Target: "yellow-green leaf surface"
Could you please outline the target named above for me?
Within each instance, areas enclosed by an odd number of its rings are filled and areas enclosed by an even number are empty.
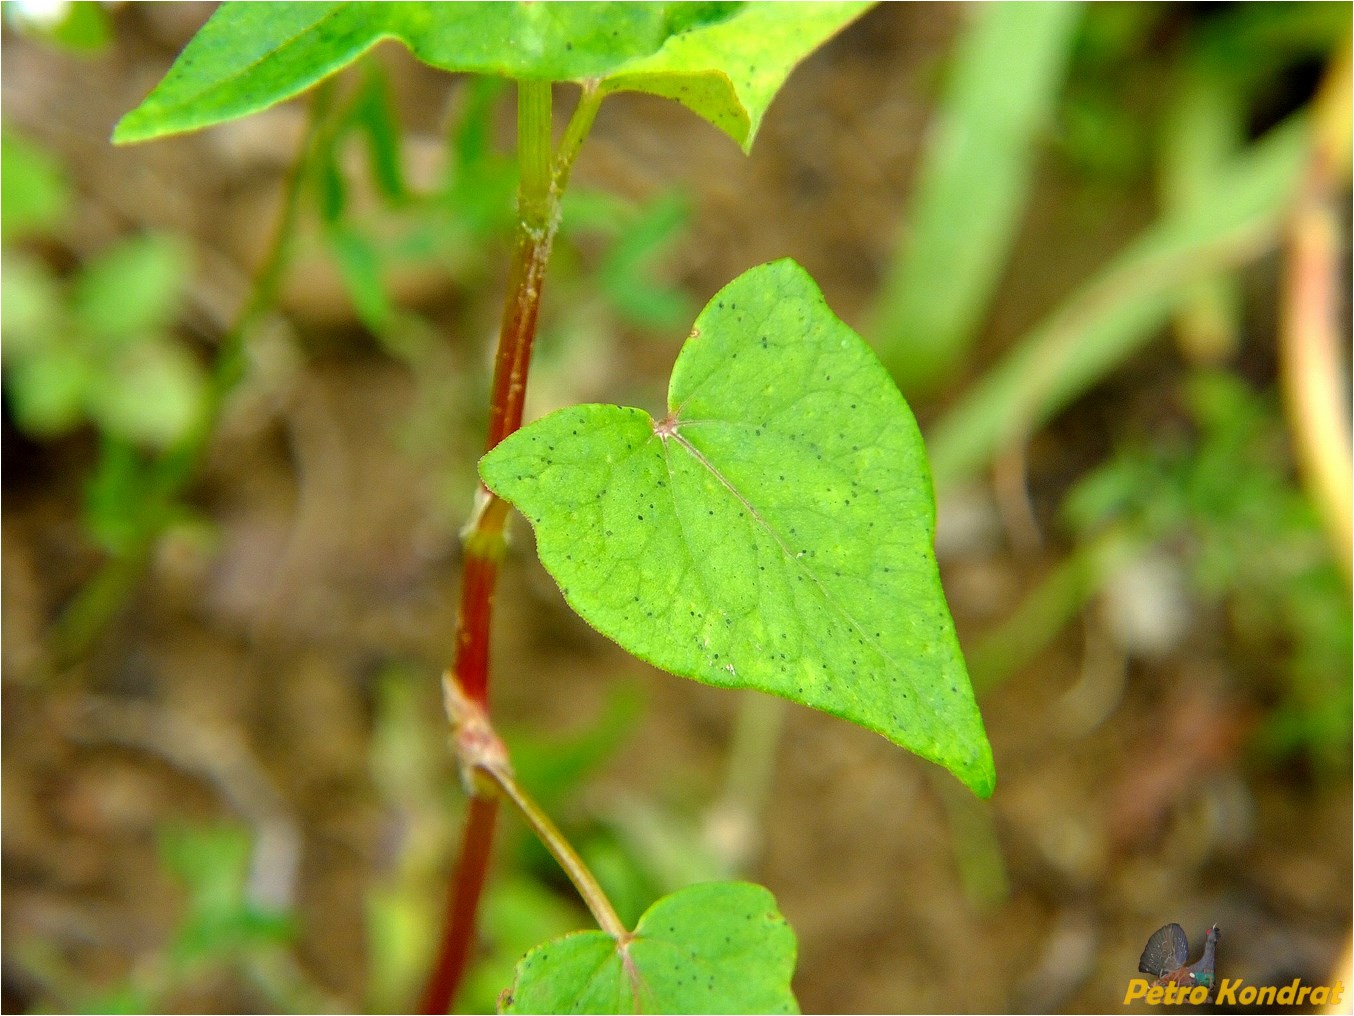
[[[678,101],[729,135],[748,151],[768,106],[796,64],[871,6],[867,3],[810,2],[744,3],[733,16],[669,38],[658,52],[632,61],[616,69],[602,81],[607,92],[634,90],[667,97]]]
[[[518,964],[514,984],[505,997],[500,1011],[511,1013],[790,1013],[799,1011],[790,987],[796,954],[796,940],[768,890],[750,883],[710,883],[686,887],[658,901],[641,918],[632,937],[623,942],[602,931],[575,932],[532,949]]]
[[[721,686],[763,690],[853,721],[948,769],[980,795],[990,794],[995,780],[992,757],[941,587],[933,551],[934,501],[922,440],[910,409],[869,347],[831,312],[810,276],[788,259],[750,270],[723,289],[702,312],[674,367],[667,411],[657,420],[641,409],[591,404],[561,410],[512,435],[480,462],[488,487],[517,506],[535,527],[538,553],[573,608],[589,623],[639,657],[678,675]]]
[[[384,38],[400,41],[421,61],[443,70],[552,81],[600,80],[607,91],[636,90],[672,97],[719,127],[746,149],[774,95],[796,63],[870,5],[863,3],[560,3],[484,2],[440,3],[225,3],[205,24],[147,99],[118,123],[113,140],[126,143],[192,130],[256,112],[296,95],[349,64]]]

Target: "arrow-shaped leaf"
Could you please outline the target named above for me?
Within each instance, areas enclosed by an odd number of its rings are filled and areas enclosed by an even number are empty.
[[[502,1003],[503,1013],[790,1013],[799,1011],[790,987],[796,952],[795,937],[766,888],[747,883],[710,883],[686,887],[658,901],[643,915],[633,935],[621,942],[602,931],[575,932],[533,949],[518,963],[515,982]]]
[[[667,414],[657,421],[642,410],[595,404],[561,410],[512,435],[482,460],[481,473],[488,487],[517,506],[536,528],[538,554],[573,608],[599,631],[660,668],[710,684],[766,691],[856,722],[947,768],[980,795],[990,794],[995,780],[992,758],[944,597],[933,552],[934,502],[920,432],[900,393],[867,345],[829,310],[815,284],[797,264],[785,260],[751,270],[723,289],[702,312],[673,369]]]

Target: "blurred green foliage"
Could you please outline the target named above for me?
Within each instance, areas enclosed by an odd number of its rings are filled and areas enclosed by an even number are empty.
[[[0,160],[5,170],[0,176],[0,207],[4,208],[0,221],[0,239],[7,243],[29,236],[39,236],[54,230],[64,220],[72,203],[71,184],[61,164],[43,149],[5,128],[0,133]]]
[[[4,0],[3,17],[8,26],[57,48],[76,55],[94,55],[103,50],[111,41],[112,29],[102,3],[90,0]]]
[[[1259,682],[1258,699],[1276,704],[1260,734],[1259,745],[1274,755],[1304,751],[1331,772],[1347,770],[1351,738],[1349,662],[1353,648],[1348,597],[1312,505],[1293,480],[1283,422],[1274,397],[1256,395],[1235,375],[1209,371],[1191,376],[1185,395],[1191,431],[1127,443],[1109,461],[1084,477],[1066,498],[1063,512],[1081,540],[1089,543],[1114,526],[1142,545],[1160,547],[1185,564],[1197,600],[1226,614],[1227,659],[1244,681]],[[1282,661],[1279,673],[1257,672],[1253,661]]]
[[[171,333],[188,283],[192,259],[184,241],[158,233],[129,237],[80,266],[68,277],[58,272],[26,244],[56,236],[71,210],[70,184],[60,164],[38,146],[7,131],[3,134],[3,225],[5,271],[0,282],[0,325],[4,332],[4,382],[7,401],[16,424],[35,437],[53,437],[90,423],[110,437],[149,447],[165,447],[177,439],[193,421],[199,409],[203,385],[202,369],[188,350]]]
[[[174,332],[190,279],[192,255],[185,240],[162,232],[130,236],[65,273],[55,268],[46,253],[59,244],[73,201],[67,176],[57,161],[33,143],[7,132],[3,133],[4,272],[0,280],[0,327],[4,334],[3,384],[8,415],[31,438],[50,439],[90,426],[98,434],[100,455],[86,489],[85,522],[93,539],[114,555],[137,545],[147,527],[166,524],[177,512],[149,518],[157,510],[145,495],[152,462],[201,423],[207,382],[203,365]]]
[[[359,63],[359,85],[338,111],[325,122],[315,187],[327,248],[334,259],[359,318],[394,354],[416,368],[435,336],[431,323],[395,305],[388,282],[398,271],[433,265],[446,272],[459,287],[469,290],[488,284],[515,227],[516,159],[495,144],[495,127],[506,91],[504,80],[482,77],[463,79],[458,114],[450,126],[447,154],[433,186],[422,192],[408,185],[402,164],[401,131],[383,71],[373,59]],[[649,272],[688,221],[687,203],[670,193],[639,206],[609,194],[573,189],[566,198],[550,279],[551,291],[559,295],[548,303],[545,330],[551,335],[570,335],[569,315],[586,316],[590,326],[613,330],[626,325],[650,332],[678,326],[691,310],[684,294],[653,280]],[[356,183],[343,158],[356,138],[363,142],[365,188]],[[590,312],[598,294],[606,304],[607,318],[598,322]]]
[[[253,839],[247,830],[235,826],[201,827],[181,825],[163,828],[160,838],[161,861],[186,889],[185,914],[168,955],[173,966],[187,972],[251,948],[271,946],[289,941],[294,935],[294,924],[289,915],[250,901],[246,889]]]
[[[202,368],[184,345],[174,340],[171,331],[187,281],[190,259],[184,244],[172,236],[153,234],[125,239],[80,268],[72,279],[59,278],[40,260],[17,251],[6,256],[0,323],[5,333],[5,388],[16,424],[38,438],[60,435],[88,422],[110,436],[150,447],[168,447],[190,426],[199,410],[203,384]]]
[[[160,861],[184,890],[184,905],[179,921],[164,949],[136,967],[126,980],[85,998],[77,1011],[91,1013],[138,1013],[170,1011],[183,996],[215,975],[231,971],[253,985],[276,1011],[297,1012],[314,1011],[321,1000],[296,972],[285,954],[297,931],[290,914],[252,902],[246,889],[253,840],[249,831],[241,826],[173,824],[161,828],[158,840]]]
[[[1334,2],[1295,4],[1255,2],[1187,8],[1159,3],[1130,2],[1089,6],[1071,51],[1069,75],[1052,141],[1058,154],[1089,181],[1128,186],[1142,181],[1150,171],[1163,117],[1192,79],[1205,79],[1243,114],[1243,141],[1258,136],[1286,111],[1275,102],[1295,103],[1290,78],[1305,66],[1323,61],[1349,32],[1349,4]]]

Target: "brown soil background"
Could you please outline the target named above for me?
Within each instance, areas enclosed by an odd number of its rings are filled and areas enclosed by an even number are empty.
[[[284,308],[291,329],[260,346],[259,366],[228,412],[191,502],[217,529],[210,547],[170,540],[86,665],[54,676],[42,668],[42,632],[99,561],[79,527],[80,490],[96,452],[92,434],[35,446],[6,425],[4,484],[4,1010],[18,1012],[74,1006],[24,960],[36,942],[59,957],[76,984],[91,990],[114,983],[165,946],[183,901],[155,855],[155,832],[164,821],[238,819],[243,812],[222,787],[246,768],[301,835],[296,883],[300,967],[346,1009],[362,1005],[366,972],[362,894],[392,869],[394,808],[371,775],[375,675],[396,661],[417,670],[422,736],[438,737],[437,674],[449,657],[458,582],[457,532],[467,506],[502,269],[467,285],[430,272],[398,279],[401,301],[433,320],[444,337],[445,384],[417,378],[363,332],[324,260],[311,250],[290,277]],[[800,939],[796,990],[805,1012],[1117,1011],[1147,935],[1172,919],[1194,936],[1215,921],[1225,929],[1219,971],[1254,983],[1325,982],[1347,972],[1351,907],[1351,782],[1254,764],[1244,746],[1255,711],[1205,613],[1181,648],[1157,662],[1131,661],[1121,699],[1091,730],[1075,728],[1060,705],[1082,671],[1088,630],[1075,625],[1035,664],[982,699],[1000,780],[992,801],[975,806],[927,766],[870,733],[788,706],[762,827],[736,842],[750,857],[745,874],[771,888]],[[677,185],[691,198],[693,218],[663,270],[697,305],[746,267],[788,254],[810,270],[841,317],[859,324],[894,244],[938,72],[964,10],[955,6],[886,4],[799,67],[772,109],[750,158],[682,108],[637,96],[608,101],[576,169],[575,186],[645,199]],[[3,51],[4,121],[63,156],[81,199],[67,257],[78,258],[139,227],[173,228],[198,243],[198,278],[183,330],[208,347],[234,313],[269,231],[304,112],[295,103],[238,126],[122,150],[106,143],[115,120],[142,98],[210,9],[172,3],[118,8],[115,46],[94,60],[62,56],[7,32]],[[720,789],[740,697],[661,675],[627,656],[572,615],[532,555],[527,527],[518,524],[496,617],[495,710],[508,723],[547,733],[584,727],[618,683],[640,689],[642,718],[576,808],[610,815],[644,801],[698,824]],[[1115,443],[1106,421],[1149,432],[1183,367],[1162,343],[1062,417],[1039,441],[1031,462],[1034,500],[1054,540],[1043,552],[1016,554],[998,537],[969,541],[942,561],[950,602],[965,640],[1003,618],[1064,551],[1048,518],[1062,491]],[[1064,199],[1068,182],[1047,168],[983,340],[994,351],[1037,319],[1151,216],[1147,193],[1114,193],[1091,220]],[[568,402],[598,400],[656,406],[683,330],[658,338],[614,331],[544,353],[528,416]],[[432,152],[461,85],[419,67],[393,45],[382,49],[412,146]],[[985,899],[964,888],[955,829],[976,827],[996,835],[1008,888]],[[172,1000],[179,1011],[248,1011],[261,1005],[248,985],[217,977]],[[1272,370],[1272,330],[1259,329],[1248,356]],[[944,407],[944,398],[915,407],[924,424]],[[1259,292],[1273,286],[1273,263],[1255,271]],[[438,759],[435,780],[451,786],[450,762]]]

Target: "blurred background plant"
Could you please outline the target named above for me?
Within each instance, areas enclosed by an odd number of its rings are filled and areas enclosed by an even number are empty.
[[[1256,698],[1273,706],[1257,733],[1257,747],[1277,756],[1303,751],[1329,775],[1341,774],[1349,757],[1350,684],[1342,671],[1352,649],[1347,593],[1311,503],[1293,484],[1281,417],[1274,399],[1258,396],[1232,374],[1203,371],[1188,378],[1183,400],[1185,426],[1148,442],[1127,442],[1108,462],[1079,481],[1063,503],[1064,515],[1084,546],[1114,527],[1138,549],[1119,571],[1110,573],[1105,580],[1106,607],[1124,614],[1111,620],[1124,644],[1156,652],[1172,649],[1191,631],[1190,613],[1198,611],[1210,620],[1204,627],[1222,642],[1218,650],[1241,680],[1256,683]],[[1177,612],[1174,617],[1154,619],[1133,601],[1156,598],[1159,612]],[[1254,667],[1253,660],[1282,660],[1281,668]],[[1125,587],[1141,577],[1148,580],[1145,591]],[[1155,562],[1158,574],[1139,576]]]
[[[671,356],[703,298],[749,264],[790,253],[813,271],[834,307],[873,341],[923,421],[939,490],[942,568],[996,749],[1002,782],[991,805],[954,797],[873,741],[762,700],[670,687],[578,623],[524,551],[506,580],[498,664],[518,776],[564,824],[627,918],[679,883],[757,869],[801,935],[800,997],[806,1009],[1093,1009],[1115,1004],[1147,934],[1166,920],[1223,924],[1229,976],[1327,979],[1349,925],[1350,614],[1347,509],[1334,494],[1349,453],[1320,414],[1348,421],[1349,5],[1249,3],[1210,8],[1136,4],[881,7],[796,72],[746,165],[685,114],[642,99],[610,99],[580,161],[547,287],[530,412],[599,399],[658,403]],[[297,109],[132,154],[106,147],[111,122],[139,99],[207,12],[188,6],[19,5],[5,4],[3,203],[5,706],[6,1007],[136,1011],[185,1006],[402,1009],[425,969],[461,798],[448,762],[432,674],[445,659],[461,523],[487,401],[486,349],[497,319],[515,186],[507,92],[493,80],[442,81],[383,48]],[[467,1011],[489,1009],[525,947],[587,921],[534,839],[505,828]],[[172,729],[232,732],[253,786],[155,738],[92,740],[82,704],[95,695],[135,701]],[[263,892],[250,880],[283,812],[300,859],[283,891]],[[546,702],[532,681],[547,672],[560,695]]]
[[[91,532],[103,547],[114,552],[124,543],[136,501],[120,497],[119,480],[136,466],[137,459],[169,447],[183,436],[199,411],[204,385],[202,369],[190,350],[171,336],[190,271],[188,246],[183,239],[165,234],[137,235],[101,251],[66,278],[16,244],[52,242],[70,210],[69,187],[61,167],[44,150],[8,133],[3,137],[6,268],[3,278],[4,377],[6,398],[15,424],[35,439],[50,439],[89,425],[101,435],[99,481],[92,485],[86,518]]]
[[[1264,729],[1265,743],[1308,744],[1329,763],[1349,756],[1348,680],[1340,661],[1350,653],[1347,580],[1341,583],[1342,542],[1323,545],[1319,512],[1297,488],[1275,401],[1252,389],[1256,353],[1243,349],[1244,329],[1284,327],[1284,321],[1245,321],[1242,272],[1276,247],[1290,222],[1310,161],[1328,147],[1348,178],[1348,123],[1322,131],[1323,113],[1284,108],[1334,54],[1326,73],[1326,107],[1348,101],[1348,11],[1322,4],[1291,17],[1271,4],[1229,8],[1182,27],[1159,6],[1130,5],[1088,14],[1074,42],[1072,8],[1028,14],[1018,5],[996,5],[978,18],[959,51],[908,214],[910,226],[874,315],[881,348],[896,348],[900,384],[922,391],[953,383],[967,373],[983,307],[990,301],[1013,243],[1041,122],[1057,121],[1064,159],[1085,172],[1084,188],[1140,185],[1155,178],[1161,212],[1119,256],[1021,338],[956,399],[928,432],[940,489],[992,467],[1007,533],[1017,547],[1042,540],[1027,488],[1025,449],[1035,427],[1098,384],[1171,325],[1189,395],[1172,416],[1186,415],[1200,434],[1187,442],[1171,417],[1162,433],[1121,448],[1070,490],[1065,507],[1078,543],[1069,560],[1014,618],[978,647],[973,669],[985,684],[1027,662],[1088,599],[1128,587],[1145,557],[1167,544],[1191,580],[1186,602],[1170,595],[1173,583],[1139,582],[1133,595],[1171,613],[1161,653],[1189,634],[1189,606],[1226,604],[1234,619],[1239,661],[1255,657],[1247,639],[1268,639],[1286,660],[1278,713]],[[1348,406],[1348,381],[1331,372],[1288,409],[1298,421],[1330,404]],[[1129,109],[1122,95],[1145,89],[1155,119]],[[1018,54],[1032,83],[1023,86],[998,72]],[[1070,62],[1065,98],[1054,108],[1059,60]],[[983,185],[993,168],[1012,193]],[[913,335],[925,335],[930,350],[917,355]],[[1316,270],[1340,274],[1333,256]],[[1004,132],[987,122],[1001,108]],[[1347,506],[1335,528],[1349,529]],[[1325,315],[1347,313],[1332,302]]]

